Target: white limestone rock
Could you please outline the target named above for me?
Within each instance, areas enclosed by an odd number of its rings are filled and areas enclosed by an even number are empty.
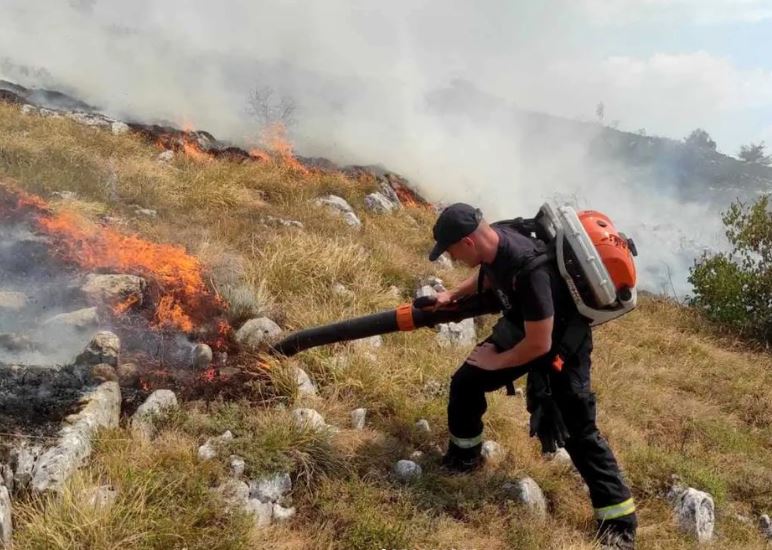
[[[442,269],[453,269],[453,262],[445,252],[436,259],[433,263]]]
[[[60,431],[57,443],[36,460],[31,486],[36,492],[59,488],[74,471],[83,464],[91,453],[91,440],[99,428],[110,428],[118,426],[120,414],[121,398],[120,389],[117,382],[111,381],[103,383],[84,397],[85,407],[78,413],[67,417],[64,427]]]
[[[434,288],[429,285],[423,285],[418,288],[415,293],[415,298],[432,297],[436,296],[437,292]]]
[[[285,508],[278,504],[274,503],[273,506],[273,518],[278,522],[284,522],[289,520],[296,515],[296,511],[295,507]]]
[[[420,478],[422,474],[422,469],[420,465],[411,460],[399,460],[394,467],[394,473],[400,481],[407,482]]]
[[[233,440],[233,435],[229,429],[220,436],[208,438],[204,444],[199,447],[198,452],[198,456],[200,460],[205,461],[210,460],[218,456],[220,448],[225,444]]]
[[[125,274],[88,274],[81,289],[91,304],[98,305],[104,304],[113,305],[127,300],[131,300],[138,305],[142,305],[143,293],[146,287],[146,280],[138,276]]]
[[[476,331],[473,318],[469,318],[456,323],[452,322],[438,325],[439,331],[436,336],[436,340],[440,346],[444,348],[451,347],[459,347],[470,346],[476,344]]]
[[[85,491],[83,497],[83,501],[85,505],[91,508],[102,510],[108,510],[115,502],[119,493],[114,488],[108,485],[103,485],[101,486],[93,487]]]
[[[159,389],[150,394],[144,403],[139,406],[132,417],[131,424],[133,428],[137,430],[146,437],[151,438],[155,435],[154,419],[170,411],[178,406],[178,402],[174,392],[167,389]]]
[[[677,484],[669,491],[668,498],[673,506],[675,518],[680,529],[696,538],[700,542],[707,542],[712,540],[715,523],[715,506],[711,494]]]
[[[295,424],[300,427],[315,430],[320,430],[326,428],[327,425],[322,415],[313,409],[307,408],[296,408],[292,413]]]
[[[352,227],[357,228],[361,227],[361,222],[348,202],[341,197],[334,195],[329,195],[318,198],[314,201],[315,206],[324,207],[341,216],[346,224]]]
[[[365,408],[357,408],[351,412],[351,425],[354,430],[360,430],[364,429],[366,419],[367,409]]]
[[[76,358],[76,363],[84,365],[93,365],[106,364],[117,368],[121,346],[120,340],[117,335],[109,331],[99,331],[94,336],[84,351]]]
[[[111,125],[111,131],[113,135],[122,135],[128,133],[130,129],[126,123],[119,121],[114,121]]]
[[[353,341],[352,343],[356,348],[364,350],[371,350],[381,348],[383,345],[383,339],[381,335],[374,335],[374,336],[358,339]]]
[[[157,159],[158,162],[163,162],[167,163],[172,161],[174,158],[174,151],[170,150],[166,150],[158,154]]]
[[[355,297],[355,293],[339,282],[335,282],[331,287],[331,291],[333,294],[345,299],[346,300],[353,300]]]
[[[759,519],[759,526],[762,534],[768,541],[772,541],[772,520],[770,520],[770,516],[766,514],[762,514]]]
[[[96,307],[90,307],[67,313],[62,313],[54,316],[44,321],[43,326],[55,329],[63,327],[84,331],[94,329],[99,323],[99,319]]]
[[[263,502],[269,502],[273,503],[278,502],[292,489],[292,482],[289,474],[285,472],[276,474],[271,476],[267,476],[254,480],[249,483],[250,493],[250,498],[255,498]]]
[[[547,508],[546,500],[542,491],[538,484],[531,477],[525,477],[513,482],[508,482],[504,484],[502,488],[507,496],[516,500],[525,506],[529,511],[537,516],[542,518],[546,516]]]
[[[10,549],[12,542],[12,509],[9,491],[5,485],[0,484],[0,542],[2,547]]]
[[[273,515],[274,504],[267,502],[262,502],[257,499],[248,499],[246,506],[246,510],[253,515],[256,527],[266,527],[271,524],[271,520]]]
[[[236,455],[231,455],[229,458],[230,473],[232,477],[237,479],[243,476],[246,466],[244,459]]]
[[[380,192],[376,192],[369,194],[365,197],[364,201],[366,209],[377,214],[386,214],[398,208],[398,205],[391,201]]]
[[[198,370],[205,370],[209,368],[213,359],[213,352],[210,346],[204,343],[197,343],[192,352],[193,358],[192,362],[194,368]]]
[[[304,370],[297,366],[293,366],[295,379],[297,386],[298,394],[302,396],[307,396],[311,397],[317,395],[317,388],[311,380],[309,376]]]
[[[419,432],[426,433],[431,433],[431,429],[428,420],[424,419],[420,419],[416,422],[415,427]]]
[[[499,460],[503,455],[503,450],[501,446],[496,441],[488,440],[483,443],[481,453],[486,460],[493,461]]]
[[[281,334],[281,328],[273,321],[266,317],[259,317],[248,321],[237,331],[235,337],[237,342],[246,348],[256,351],[263,343],[271,340]]]

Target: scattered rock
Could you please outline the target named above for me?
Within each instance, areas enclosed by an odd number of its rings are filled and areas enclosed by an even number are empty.
[[[276,521],[280,522],[287,521],[296,515],[296,511],[295,507],[285,508],[278,504],[273,504],[273,517]]]
[[[295,377],[297,385],[298,394],[302,396],[317,396],[317,389],[306,372],[299,367],[293,365]]]
[[[672,487],[667,497],[672,503],[676,520],[681,530],[693,536],[700,542],[706,542],[712,540],[715,522],[715,510],[713,498],[707,493],[678,484]]]
[[[394,285],[391,285],[387,291],[387,294],[392,297],[396,299],[400,299],[402,298],[402,294],[400,288]]]
[[[160,153],[159,153],[157,157],[157,161],[162,162],[171,162],[174,158],[174,152],[171,150],[166,150]]]
[[[213,353],[211,348],[209,345],[202,343],[198,343],[193,350],[193,368],[200,370],[204,370],[208,369],[213,359]]]
[[[415,425],[416,429],[420,432],[427,433],[431,433],[431,429],[428,420],[424,419],[419,419],[416,423]]]
[[[230,471],[232,478],[240,478],[244,474],[245,470],[245,463],[244,459],[236,455],[231,455],[229,458]]]
[[[330,195],[318,198],[313,202],[317,206],[324,206],[343,217],[344,221],[350,226],[358,228],[361,227],[361,222],[348,202],[341,197],[334,195]]]
[[[121,386],[130,387],[135,387],[139,384],[140,376],[139,369],[135,363],[123,363],[118,366],[116,372]]]
[[[387,181],[380,181],[379,184],[380,189],[380,193],[384,196],[397,208],[402,208],[401,202],[396,192]]]
[[[98,486],[87,490],[84,495],[84,501],[85,505],[96,509],[105,510],[110,508],[114,504],[118,494],[116,490],[110,486],[104,485],[102,486]]]
[[[84,397],[85,405],[79,413],[68,417],[65,421],[65,426],[60,430],[57,444],[47,450],[36,462],[31,483],[33,489],[38,492],[58,488],[85,460],[91,454],[91,441],[98,428],[118,427],[121,402],[120,388],[116,382],[105,382]]]
[[[37,459],[38,459],[42,452],[42,448],[40,445],[28,444],[26,442],[14,448],[11,452],[11,460],[13,471],[12,485],[7,483],[8,488],[20,491],[28,486],[32,479]]]
[[[331,290],[333,294],[341,297],[347,300],[353,300],[355,297],[355,293],[346,287],[342,283],[337,282],[332,285]]]
[[[274,505],[269,502],[264,503],[256,499],[249,499],[246,506],[246,510],[253,515],[256,527],[265,527],[270,525],[273,513]]]
[[[370,350],[375,349],[381,348],[383,345],[383,339],[381,335],[374,335],[374,336],[358,339],[353,341],[353,345],[360,349]]]
[[[4,485],[0,485],[0,541],[4,548],[11,548],[12,540],[12,512],[10,495],[8,490]]]
[[[469,318],[456,323],[452,322],[438,325],[439,331],[436,336],[436,340],[441,347],[459,347],[472,345],[476,344],[476,331],[473,318]]]
[[[280,501],[292,488],[292,482],[289,474],[285,472],[254,480],[249,483],[250,493],[250,498],[255,498],[263,502],[270,502],[274,503]]]
[[[28,298],[26,294],[20,292],[0,291],[0,311],[13,312],[19,312],[27,306],[28,302]]]
[[[518,501],[528,508],[531,512],[540,517],[545,517],[547,509],[546,501],[543,492],[536,482],[531,477],[525,477],[513,482],[506,482],[502,488],[507,496]]]
[[[436,296],[437,292],[434,288],[428,285],[423,285],[416,290],[415,294],[415,298],[432,297]]]
[[[76,359],[76,364],[87,365],[97,365],[103,363],[115,367],[118,363],[118,359],[121,345],[118,336],[109,331],[99,331],[94,336],[84,351]]]
[[[228,430],[222,434],[223,435],[208,438],[204,444],[199,447],[198,454],[199,459],[203,461],[210,460],[218,456],[219,448],[226,443],[233,440],[233,434]]]
[[[515,389],[515,396],[519,397],[523,397],[524,395],[522,388],[518,387],[516,388]]]
[[[117,121],[111,123],[111,131],[113,135],[122,135],[128,133],[130,129],[126,123]]]
[[[268,215],[261,219],[261,223],[265,225],[287,227],[295,227],[299,229],[304,229],[304,224],[299,221],[280,218]]]
[[[415,462],[422,460],[424,456],[423,452],[419,450],[416,450],[410,454],[409,459]]]
[[[759,525],[762,535],[768,540],[772,540],[772,522],[768,514],[764,514],[760,516]]]
[[[443,280],[438,277],[434,276],[429,276],[422,280],[419,286],[429,286],[433,288],[437,292],[442,292],[447,290],[444,284]]]
[[[228,479],[213,491],[220,496],[227,507],[242,508],[246,508],[248,503],[250,490],[248,484],[237,479]]]
[[[367,409],[363,408],[357,408],[351,412],[351,422],[353,430],[361,430],[364,428],[366,419]]]
[[[25,115],[27,115],[35,113],[39,110],[34,106],[30,104],[24,104],[21,109],[21,113]]]
[[[453,269],[453,263],[446,253],[445,253],[436,258],[438,259],[433,262],[442,269]]]
[[[407,482],[419,478],[422,474],[422,468],[416,463],[411,460],[399,460],[394,467],[394,472],[400,481]]]
[[[483,443],[481,452],[483,457],[487,460],[491,461],[495,461],[501,458],[503,454],[503,450],[500,445],[496,441],[488,440]]]
[[[135,207],[134,210],[135,214],[147,217],[153,218],[157,217],[157,212],[155,209],[151,209],[139,207]]]
[[[67,190],[57,191],[51,193],[51,195],[56,197],[62,200],[67,201],[77,200],[78,196],[75,192]]]
[[[118,381],[118,377],[115,368],[108,364],[104,363],[101,363],[92,367],[90,374],[92,380],[98,383],[109,381]]]
[[[95,328],[99,324],[99,320],[96,307],[91,307],[67,313],[62,313],[54,316],[44,321],[43,325],[49,327],[65,327],[84,331]]]
[[[281,334],[281,328],[273,321],[266,317],[262,317],[248,320],[236,333],[235,337],[238,343],[247,348],[252,350],[256,350],[265,342]]]
[[[295,423],[297,426],[317,430],[325,428],[327,425],[322,415],[313,409],[307,408],[299,408],[292,411]]]
[[[104,304],[112,305],[131,302],[132,304],[141,305],[143,300],[143,294],[146,287],[146,280],[135,275],[119,274],[88,274],[81,289],[91,304],[98,305]]]
[[[559,447],[556,452],[552,453],[544,453],[544,458],[549,461],[554,462],[558,464],[573,465],[573,462],[569,454],[564,447]]]
[[[155,429],[154,422],[155,418],[168,412],[178,406],[178,402],[174,392],[167,389],[159,389],[150,394],[146,400],[138,408],[132,417],[131,425],[146,437],[151,438],[155,435]]]
[[[370,211],[375,213],[382,214],[388,213],[398,208],[399,207],[380,192],[374,192],[366,196],[364,200],[365,207]]]

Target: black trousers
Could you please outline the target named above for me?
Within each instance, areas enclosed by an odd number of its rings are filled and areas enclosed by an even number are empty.
[[[631,494],[623,479],[616,460],[609,446],[598,430],[596,423],[596,398],[590,387],[590,377],[592,340],[590,335],[575,357],[567,358],[561,372],[550,371],[550,380],[554,397],[569,433],[565,446],[575,466],[589,488],[591,501],[599,519],[626,522],[635,528],[635,515],[629,511],[632,505]],[[494,371],[486,371],[465,362],[452,376],[448,406],[448,425],[452,441],[471,442],[482,437],[483,427],[482,418],[487,409],[486,393],[497,390],[527,373],[530,368],[551,368],[543,363],[510,368]],[[616,507],[625,503],[626,507]]]

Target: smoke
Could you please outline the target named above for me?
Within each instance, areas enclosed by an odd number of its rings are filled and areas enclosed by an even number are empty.
[[[522,109],[589,119],[600,99],[633,126],[683,134],[695,126],[695,118],[733,91],[700,82],[701,94],[675,93],[671,79],[652,79],[668,99],[664,110],[651,108],[656,90],[634,88],[649,73],[669,75],[685,59],[669,58],[640,66],[623,57],[602,57],[609,47],[582,10],[595,2],[438,1],[353,2],[349,0],[314,2],[168,0],[164,1],[74,0],[68,3],[39,0],[0,0],[0,71],[23,84],[55,86],[124,119],[163,120],[209,130],[221,138],[247,144],[256,140],[257,125],[246,113],[249,91],[267,86],[297,104],[292,134],[302,155],[327,157],[340,163],[381,164],[410,178],[431,201],[478,203],[490,219],[532,214],[544,200],[559,198],[606,212],[638,244],[643,287],[682,295],[688,291],[687,272],[693,258],[703,249],[723,246],[717,210],[727,205],[685,199],[675,191],[666,166],[657,171],[632,171],[624,163],[592,156],[592,146],[601,136],[601,126],[530,114]],[[690,76],[676,78],[677,90],[689,92]],[[688,116],[671,117],[681,95]],[[603,60],[594,71],[593,59]]]

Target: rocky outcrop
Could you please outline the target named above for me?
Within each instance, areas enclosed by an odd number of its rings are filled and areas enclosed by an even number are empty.
[[[247,321],[236,333],[235,337],[237,342],[248,349],[254,350],[258,350],[261,345],[281,334],[281,328],[273,321],[265,316]]]
[[[314,201],[315,206],[325,207],[334,213],[341,216],[346,224],[355,228],[360,228],[362,224],[360,220],[349,203],[341,197],[334,195],[329,195],[318,198]]]
[[[60,430],[57,444],[46,450],[37,460],[32,477],[31,486],[37,492],[58,488],[76,469],[82,465],[91,452],[91,442],[98,429],[117,427],[119,422],[121,399],[120,389],[117,382],[105,382],[84,397],[85,406],[79,413],[66,417],[65,426]]]
[[[519,502],[527,508],[532,513],[539,517],[545,517],[547,510],[546,500],[542,491],[538,484],[531,477],[525,477],[513,482],[506,482],[502,488],[506,496]]]
[[[132,427],[137,430],[146,437],[151,438],[155,433],[154,419],[172,410],[178,406],[177,397],[173,391],[166,389],[161,389],[155,391],[149,395],[145,402],[140,405],[132,417],[131,423]]]
[[[712,540],[715,523],[715,508],[713,499],[711,495],[696,489],[677,484],[670,489],[668,498],[673,506],[675,519],[680,529],[696,538],[700,542],[708,542]]]

